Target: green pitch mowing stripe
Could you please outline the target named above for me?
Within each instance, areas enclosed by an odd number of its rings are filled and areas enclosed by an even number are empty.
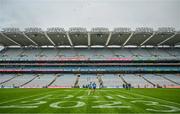
[[[95,93],[92,92],[88,89],[47,89],[0,89],[0,113],[180,113],[180,89],[133,89],[129,90],[119,89],[97,89]]]

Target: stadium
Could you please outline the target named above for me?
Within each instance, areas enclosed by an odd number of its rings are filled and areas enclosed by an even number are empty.
[[[3,47],[0,52],[0,81],[1,93],[0,112],[3,113],[86,113],[180,113],[180,101],[179,97],[180,79],[180,33],[171,27],[161,27],[155,30],[153,28],[143,27],[136,28],[134,31],[129,28],[115,28],[111,32],[108,28],[100,27],[93,28],[88,32],[86,28],[80,27],[73,27],[66,31],[65,29],[57,27],[49,28],[44,31],[40,28],[34,28],[26,28],[22,31],[18,28],[3,28],[0,34],[0,43]],[[93,93],[90,92],[89,85],[92,81],[97,84],[97,90]]]
[[[180,114],[180,18],[180,0],[0,0],[0,114],[122,114]]]

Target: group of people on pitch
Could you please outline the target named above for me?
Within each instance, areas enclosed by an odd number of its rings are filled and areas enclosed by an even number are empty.
[[[130,90],[130,88],[132,88],[131,84],[129,83],[125,83],[124,85],[123,83],[123,88]]]
[[[91,82],[88,84],[88,89],[89,87],[90,91],[88,94],[93,93],[94,95],[96,88],[97,87],[95,82]]]

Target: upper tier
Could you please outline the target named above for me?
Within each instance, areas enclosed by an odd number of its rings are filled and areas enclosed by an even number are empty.
[[[160,48],[162,49],[148,48],[145,49],[141,48],[130,48],[110,49],[75,49],[77,48],[72,49],[52,48],[6,48],[0,52],[0,61],[27,61],[44,61],[42,60],[49,61],[71,61],[94,60],[107,60],[112,61],[110,60],[117,61],[124,61],[143,60],[180,60],[180,49],[176,48],[170,49],[172,48]]]

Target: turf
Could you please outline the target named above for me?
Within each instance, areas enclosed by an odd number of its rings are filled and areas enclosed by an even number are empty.
[[[94,93],[90,93],[88,89],[49,89],[43,88],[45,89],[0,89],[0,113],[180,113],[180,89],[133,89],[129,90],[119,89],[99,89]]]

